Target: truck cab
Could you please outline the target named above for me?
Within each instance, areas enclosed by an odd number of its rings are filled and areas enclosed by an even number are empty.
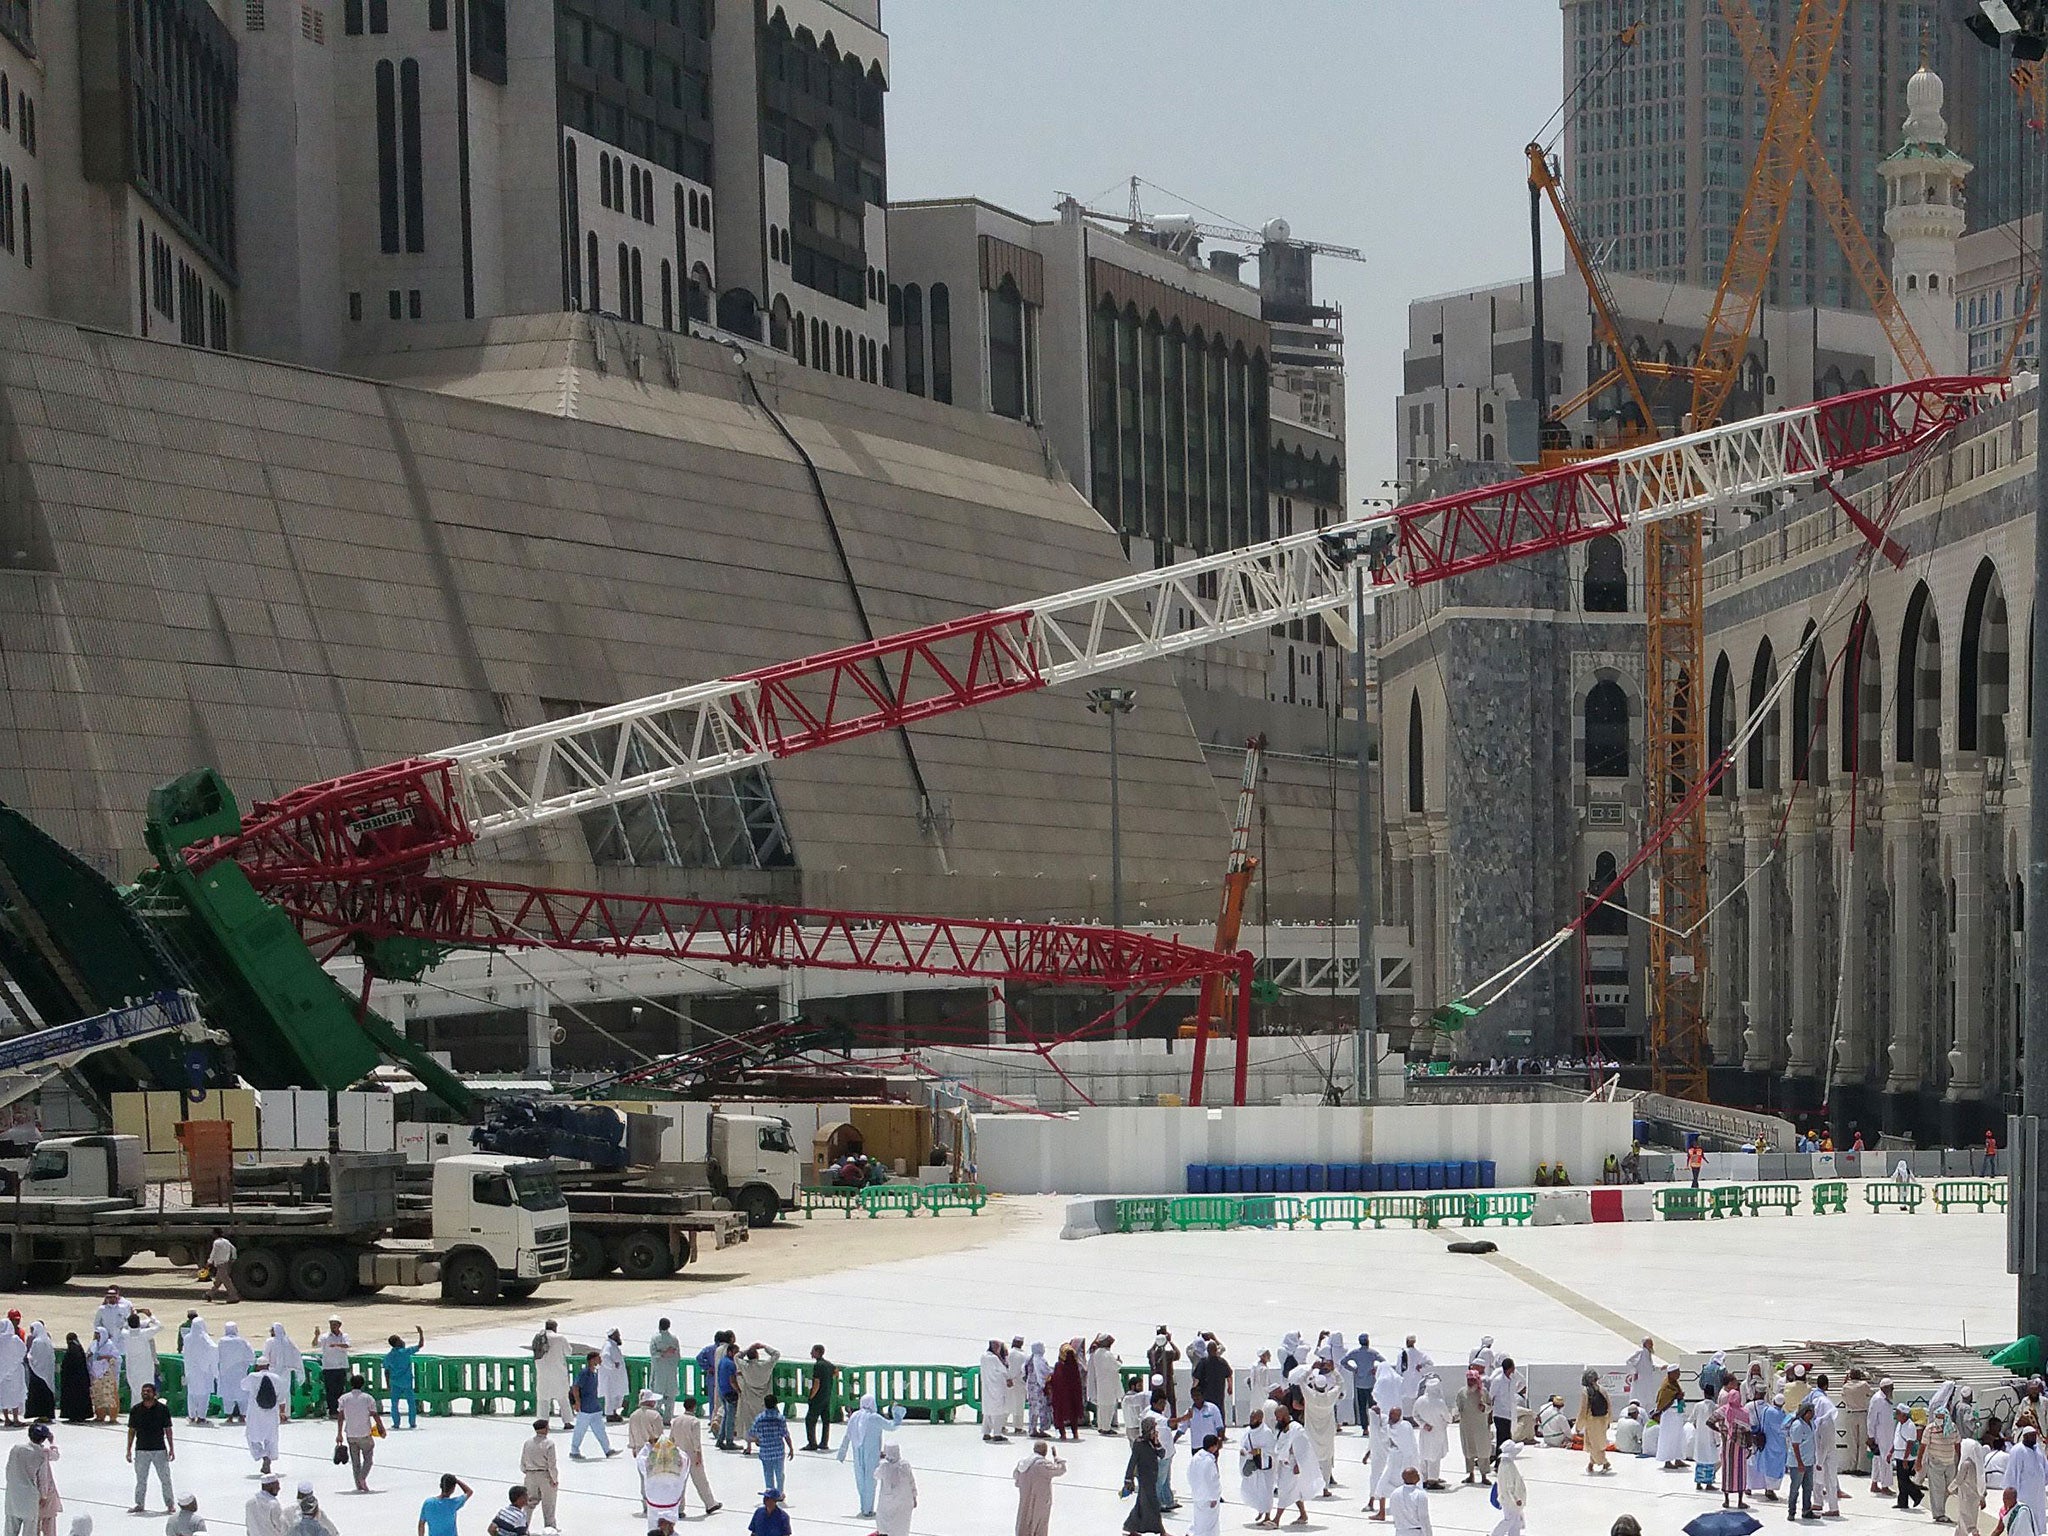
[[[780,1212],[795,1208],[803,1167],[788,1120],[778,1117],[719,1112],[710,1118],[710,1148],[712,1163],[724,1192],[738,1209],[745,1212],[752,1227],[768,1227]]]
[[[434,1243],[443,1253],[441,1274],[444,1300],[484,1305],[503,1295],[516,1299],[533,1293],[544,1279],[565,1274],[569,1266],[570,1212],[552,1166],[544,1161],[481,1153],[444,1157],[433,1165],[432,1211]]]
[[[144,1179],[144,1159],[140,1139],[131,1135],[86,1135],[43,1139],[38,1143],[22,1176],[21,1194],[25,1199],[74,1198],[140,1200]]]

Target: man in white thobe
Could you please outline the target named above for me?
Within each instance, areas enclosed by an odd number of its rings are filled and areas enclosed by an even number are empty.
[[[145,1309],[138,1309],[134,1326],[125,1326],[119,1338],[123,1357],[123,1366],[131,1397],[138,1398],[142,1384],[155,1384],[158,1378],[158,1358],[155,1336],[162,1331],[162,1325]]]
[[[1868,1405],[1864,1429],[1867,1444],[1871,1449],[1870,1486],[1872,1492],[1892,1493],[1895,1489],[1890,1449],[1895,1432],[1895,1414],[1891,1399],[1892,1383],[1887,1379],[1880,1382]]]
[[[1022,1434],[1028,1426],[1028,1398],[1026,1372],[1029,1357],[1024,1338],[1020,1335],[1014,1338],[1005,1359],[1006,1372],[1005,1389],[1005,1413],[1000,1432],[1007,1436],[1013,1428]]]
[[[250,1343],[240,1335],[237,1323],[230,1321],[224,1326],[224,1334],[217,1347],[216,1366],[217,1375],[216,1390],[223,1407],[224,1417],[231,1421],[239,1420],[243,1413],[243,1385],[254,1363],[254,1351]]]
[[[982,1438],[987,1444],[1005,1441],[1004,1427],[1008,1410],[1008,1366],[1003,1357],[998,1341],[991,1339],[980,1361],[979,1378]]]
[[[1094,1404],[1095,1424],[1099,1434],[1110,1435],[1115,1432],[1115,1422],[1122,1394],[1119,1361],[1113,1350],[1114,1339],[1106,1334],[1097,1338],[1088,1353],[1088,1399]]]
[[[1415,1404],[1421,1393],[1427,1377],[1434,1368],[1434,1362],[1427,1352],[1418,1347],[1415,1336],[1409,1335],[1406,1339],[1398,1361],[1402,1384],[1401,1404],[1405,1414],[1412,1416]]]
[[[1628,1358],[1624,1368],[1623,1394],[1625,1399],[1644,1399],[1662,1378],[1662,1373],[1656,1365],[1651,1338],[1642,1339],[1641,1347]]]
[[[26,1403],[26,1343],[10,1326],[0,1324],[0,1420],[11,1426],[19,1426]]]
[[[96,1328],[105,1328],[110,1339],[118,1339],[125,1328],[132,1310],[131,1306],[122,1296],[118,1287],[109,1286],[94,1314],[93,1323]]]
[[[1320,1497],[1323,1490],[1322,1475],[1306,1431],[1283,1408],[1276,1408],[1276,1426],[1273,1455],[1277,1486],[1277,1510],[1282,1513],[1290,1505],[1295,1505],[1305,1522],[1307,1500]]]
[[[287,1526],[285,1510],[278,1497],[280,1480],[276,1475],[263,1477],[258,1493],[245,1502],[245,1527],[247,1536],[284,1536]]]
[[[570,1346],[568,1339],[560,1332],[557,1320],[548,1318],[541,1333],[533,1339],[532,1350],[536,1364],[535,1412],[538,1417],[560,1413],[566,1426],[571,1422],[569,1370]]]
[[[1828,1394],[1829,1377],[1823,1373],[1817,1375],[1801,1406],[1811,1405],[1814,1410],[1813,1424],[1816,1434],[1817,1456],[1812,1494],[1813,1507],[1826,1516],[1839,1514],[1839,1478],[1841,1463],[1841,1452],[1838,1442],[1839,1417],[1837,1407]]]
[[[1389,1513],[1393,1522],[1394,1536],[1433,1536],[1428,1500],[1415,1469],[1409,1468],[1403,1472],[1403,1481],[1389,1499]]]
[[[1389,1500],[1402,1483],[1404,1470],[1415,1469],[1419,1479],[1420,1465],[1419,1439],[1414,1424],[1400,1408],[1394,1408],[1387,1415],[1385,1446],[1381,1456],[1374,1461],[1371,1498],[1377,1506],[1376,1518],[1387,1518]]]
[[[2030,1424],[2023,1428],[2021,1441],[2009,1454],[2006,1471],[2006,1485],[2017,1490],[2021,1502],[2037,1514],[2048,1507],[2048,1453],[2043,1452],[2038,1429]]]
[[[1220,1438],[1212,1434],[1191,1460],[1188,1471],[1188,1482],[1193,1510],[1188,1536],[1218,1536],[1220,1529],[1220,1507],[1222,1492],[1217,1456]]]
[[[1320,1362],[1301,1385],[1303,1396],[1303,1425],[1315,1450],[1327,1489],[1338,1485],[1334,1472],[1336,1456],[1337,1411],[1344,1394],[1332,1368],[1325,1362]]]
[[[1528,1488],[1517,1464],[1521,1449],[1520,1443],[1511,1440],[1501,1447],[1496,1477],[1496,1486],[1502,1517],[1493,1528],[1492,1536],[1520,1536],[1523,1531]]]
[[[188,1423],[199,1424],[207,1423],[218,1376],[219,1345],[212,1338],[203,1318],[195,1317],[185,1332],[181,1347],[187,1404]]]

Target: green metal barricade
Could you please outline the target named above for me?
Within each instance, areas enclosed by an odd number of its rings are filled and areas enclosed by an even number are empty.
[[[963,1210],[977,1215],[989,1201],[988,1188],[977,1183],[944,1183],[919,1186],[924,1207],[935,1215],[949,1210]]]
[[[1811,1201],[1814,1214],[1846,1213],[1848,1197],[1848,1186],[1845,1180],[1818,1181],[1812,1188]]]
[[[1408,1220],[1412,1226],[1434,1227],[1436,1223],[1428,1194],[1381,1194],[1370,1196],[1369,1210],[1376,1229],[1381,1228],[1386,1220]]]
[[[1954,1205],[1969,1204],[1980,1212],[1993,1205],[2003,1211],[2008,1205],[2008,1185],[2003,1179],[1958,1179],[1939,1182],[1934,1186],[1933,1198],[1939,1210],[1946,1214]]]
[[[1477,1224],[1483,1227],[1491,1221],[1498,1220],[1505,1224],[1526,1225],[1534,1215],[1536,1199],[1533,1192],[1479,1192],[1471,1195],[1473,1215]]]
[[[1908,1213],[1914,1213],[1925,1197],[1925,1190],[1917,1183],[1898,1183],[1891,1181],[1873,1181],[1865,1185],[1864,1196],[1873,1214],[1888,1208],[1902,1210]]]
[[[861,1190],[850,1188],[825,1188],[806,1186],[799,1191],[799,1209],[807,1221],[818,1212],[837,1213],[850,1220],[860,1206]]]
[[[1658,1213],[1664,1220],[1700,1220],[1712,1214],[1715,1208],[1713,1191],[1686,1187],[1674,1187],[1657,1190],[1653,1202]]]
[[[1304,1216],[1318,1232],[1325,1224],[1346,1223],[1355,1230],[1372,1220],[1370,1196],[1355,1194],[1326,1195],[1309,1197],[1304,1204]]]
[[[1744,1204],[1748,1214],[1757,1215],[1765,1208],[1778,1209],[1788,1214],[1795,1214],[1801,1202],[1798,1187],[1790,1183],[1761,1183],[1744,1187]]]
[[[1745,1209],[1745,1185],[1723,1185],[1709,1190],[1712,1199],[1711,1215],[1717,1219],[1727,1216],[1741,1216]]]
[[[1476,1197],[1463,1192],[1430,1193],[1426,1198],[1431,1217],[1429,1225],[1455,1224],[1476,1225],[1474,1210]]]

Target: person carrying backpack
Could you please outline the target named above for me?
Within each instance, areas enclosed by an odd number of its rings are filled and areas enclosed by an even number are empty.
[[[1583,1437],[1590,1473],[1612,1473],[1607,1459],[1609,1421],[1611,1413],[1611,1400],[1600,1385],[1597,1371],[1589,1368],[1582,1375],[1582,1397],[1576,1417],[1576,1427]]]

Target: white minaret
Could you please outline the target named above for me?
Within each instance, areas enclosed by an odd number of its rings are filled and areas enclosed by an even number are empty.
[[[1965,225],[1963,182],[1974,166],[1948,146],[1942,80],[1924,65],[1908,81],[1904,142],[1878,168],[1888,184],[1885,229],[1891,248],[1892,281],[1900,305],[1937,375],[1966,373],[1967,334],[1956,322],[1957,246]]]

